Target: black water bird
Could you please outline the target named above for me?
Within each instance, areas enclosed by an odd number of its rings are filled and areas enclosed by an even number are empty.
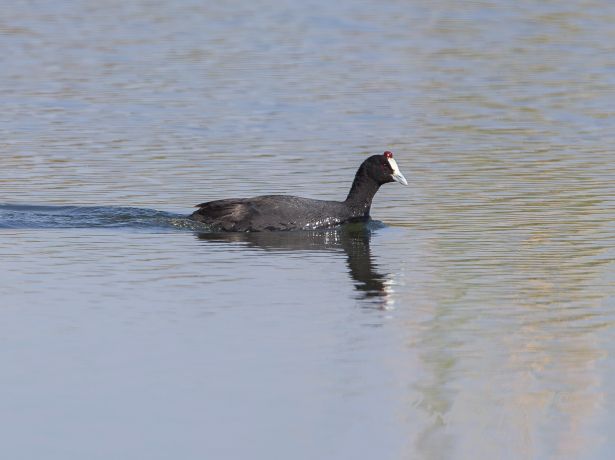
[[[381,185],[395,181],[407,186],[406,180],[389,150],[380,155],[370,156],[360,165],[345,201],[331,201],[311,199],[286,195],[265,195],[251,198],[215,200],[197,205],[199,209],[189,216],[192,219],[210,225],[213,229],[221,231],[246,232],[290,230],[309,230],[333,227],[344,223],[369,221],[372,200]]]

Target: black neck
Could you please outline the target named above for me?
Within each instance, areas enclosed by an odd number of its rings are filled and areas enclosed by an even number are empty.
[[[352,210],[356,217],[369,217],[370,208],[373,198],[380,186],[376,181],[367,174],[366,168],[362,165],[357,172],[345,202]]]

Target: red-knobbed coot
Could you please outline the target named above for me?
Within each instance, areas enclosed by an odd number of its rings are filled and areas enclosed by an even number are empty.
[[[395,181],[407,186],[407,181],[399,169],[392,153],[387,151],[380,155],[374,155],[366,159],[359,167],[346,200],[341,202],[310,199],[286,195],[267,195],[241,199],[225,199],[208,202],[197,205],[199,209],[190,216],[191,219],[210,225],[214,230],[243,232],[254,231],[301,230],[327,228],[350,222],[367,222],[370,218],[369,214],[372,200],[381,185]]]

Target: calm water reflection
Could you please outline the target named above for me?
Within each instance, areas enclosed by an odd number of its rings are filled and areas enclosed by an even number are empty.
[[[361,294],[358,298],[363,299],[376,298],[379,308],[386,308],[391,301],[391,294],[387,284],[387,276],[378,272],[370,250],[371,230],[362,226],[338,229],[340,230],[314,231],[246,233],[198,233],[198,239],[209,241],[235,243],[241,243],[264,250],[290,253],[301,251],[316,253],[329,251],[342,252],[346,255],[349,274],[354,283],[356,288]],[[373,224],[376,228],[379,224]]]
[[[615,3],[607,1],[422,1],[255,2],[34,0],[14,3],[0,11],[0,204],[0,252],[0,360],[3,370],[0,404],[5,457],[50,459],[169,458],[420,458],[601,459],[613,456],[615,421],[615,263]],[[367,155],[392,149],[411,186],[384,186],[375,198],[372,215],[387,226],[364,233],[326,232],[320,235],[206,235],[184,219],[194,204],[219,198],[288,193],[316,198],[344,199],[357,166]]]

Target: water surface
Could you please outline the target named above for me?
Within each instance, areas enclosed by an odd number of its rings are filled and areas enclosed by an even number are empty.
[[[615,163],[615,6],[606,1],[531,2],[479,1],[202,2],[192,1],[71,2],[38,0],[13,3],[0,14],[0,337],[3,449],[11,458],[81,459],[156,458],[428,458],[609,458],[614,445],[615,316]],[[196,203],[221,198],[284,192],[321,199],[344,199],[357,166],[367,155],[392,150],[411,186],[385,185],[375,198],[372,216],[383,224],[367,228],[268,235],[217,235],[185,219]]]

